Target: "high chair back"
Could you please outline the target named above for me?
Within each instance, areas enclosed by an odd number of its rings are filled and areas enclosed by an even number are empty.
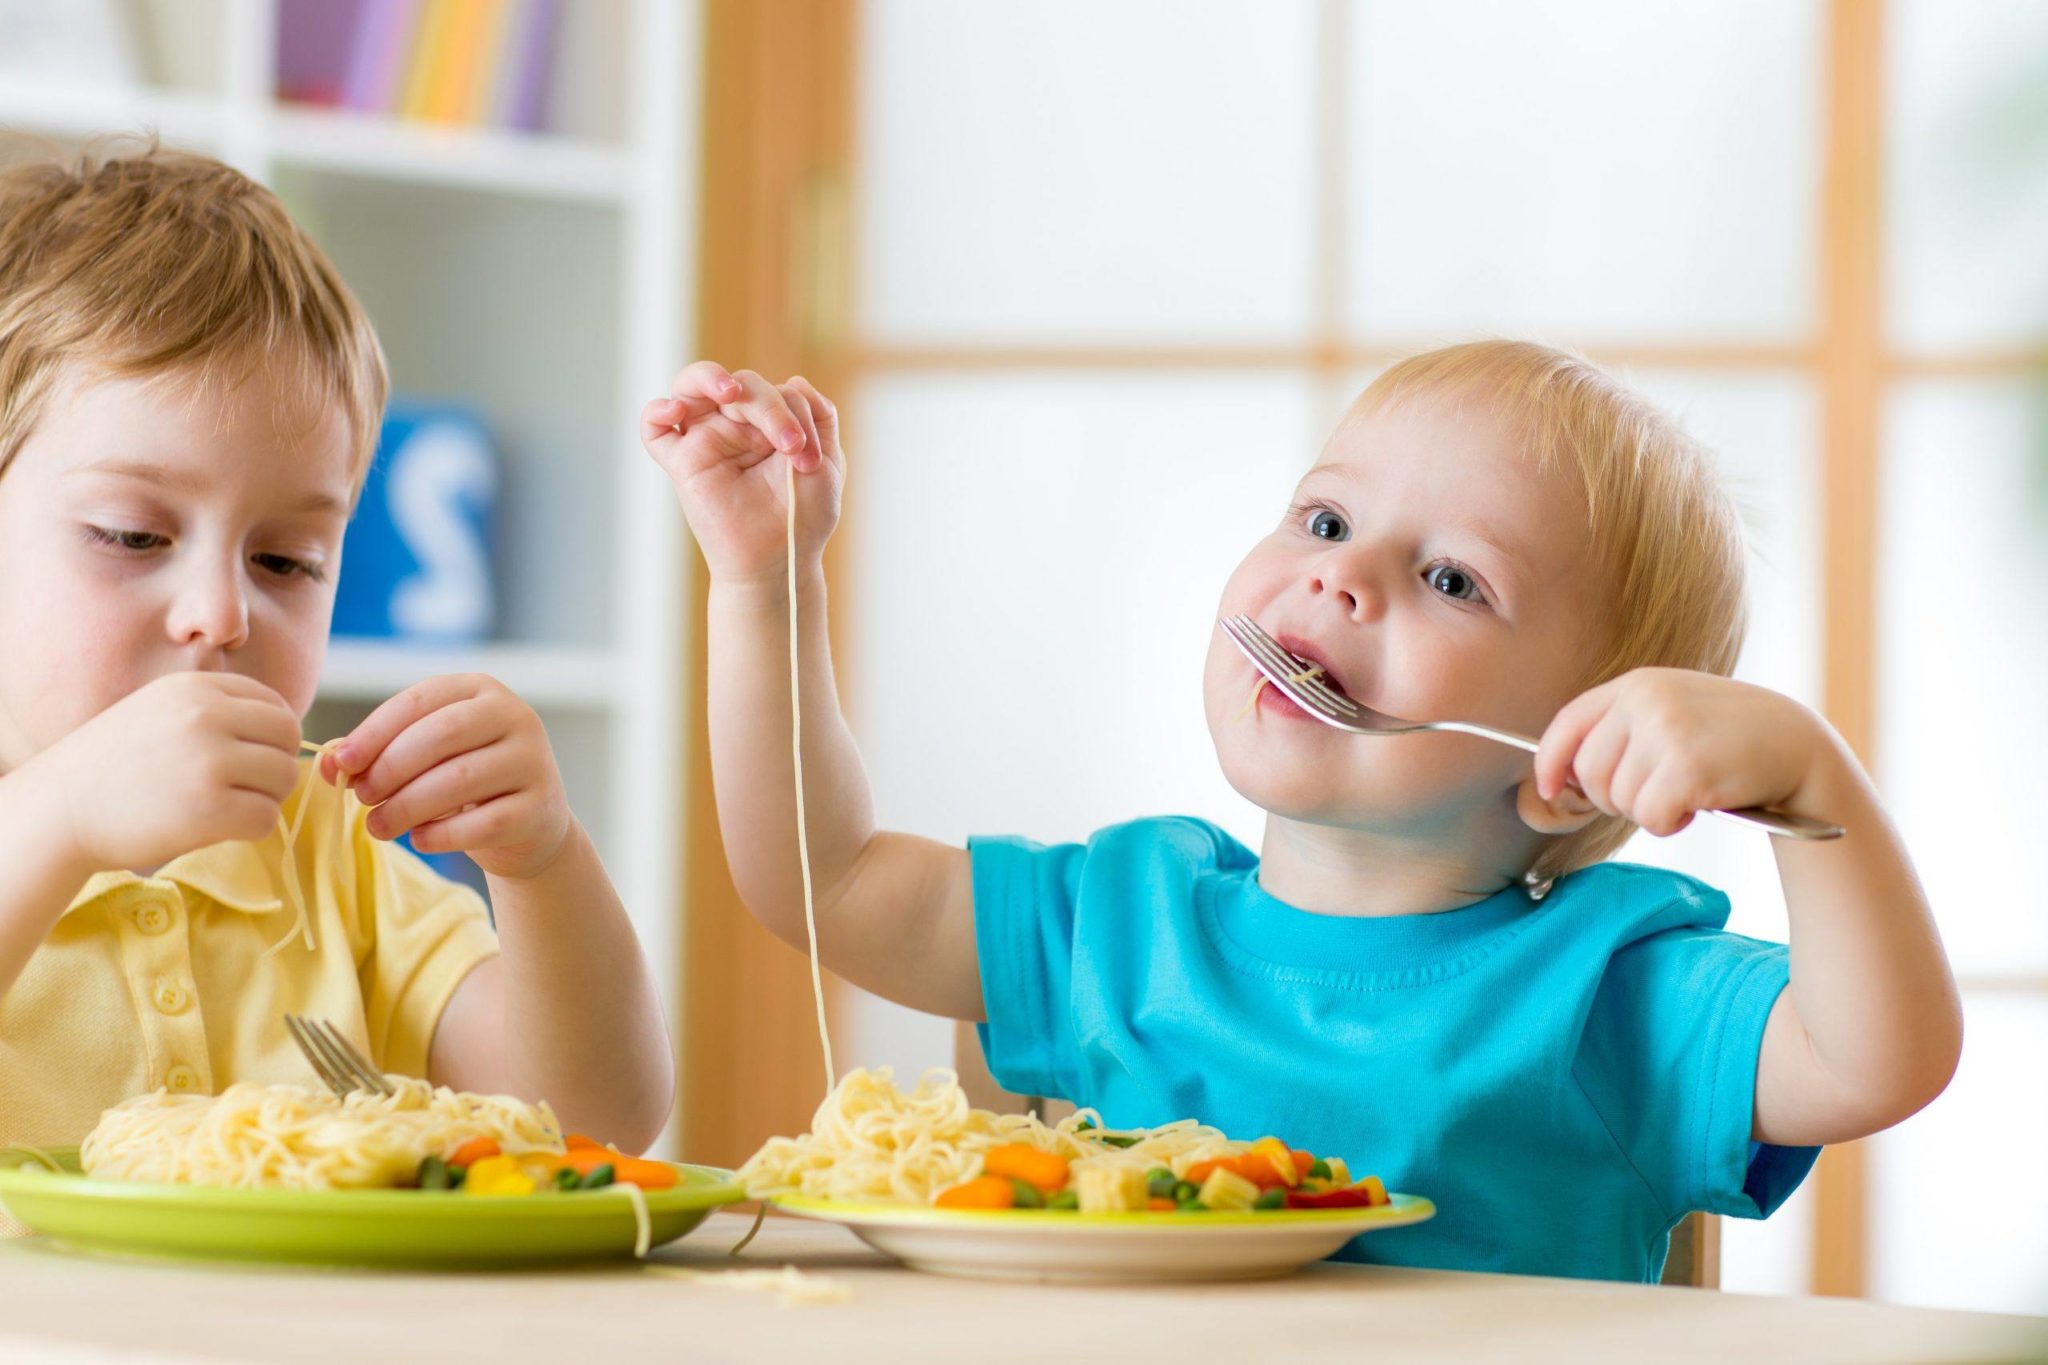
[[[975,1028],[963,1023],[955,1028],[954,1064],[962,1086],[974,1106],[998,1112],[1036,1111],[1045,1122],[1055,1122],[1072,1109],[1065,1101],[1018,1095],[1003,1090],[989,1073]],[[1673,1230],[1669,1254],[1661,1279],[1662,1284],[1717,1289],[1720,1283],[1720,1230],[1717,1216],[1692,1212]]]

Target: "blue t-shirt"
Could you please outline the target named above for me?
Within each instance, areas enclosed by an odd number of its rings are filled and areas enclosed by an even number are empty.
[[[1675,872],[1610,862],[1563,877],[1541,902],[1516,887],[1454,912],[1394,917],[1349,917],[1297,911],[1260,889],[1257,857],[1210,823],[1165,817],[1109,827],[1083,845],[1043,846],[1008,837],[971,840],[978,948],[988,1021],[980,1031],[994,1077],[1008,1089],[1097,1107],[1110,1127],[1148,1126],[1191,1116],[1243,1138],[1272,1134],[1437,1202],[1432,1222],[1364,1235],[1343,1256],[1388,1264],[1655,1281],[1673,1225],[1690,1210],[1763,1218],[1797,1188],[1818,1152],[1751,1143],[1755,1072],[1766,1018],[1789,977],[1786,948],[1722,931],[1729,905],[1721,893]]]

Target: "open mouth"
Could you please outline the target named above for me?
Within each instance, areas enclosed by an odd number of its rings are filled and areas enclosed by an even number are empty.
[[[1331,690],[1341,695],[1348,695],[1342,680],[1330,667],[1326,659],[1313,645],[1299,637],[1279,633],[1275,638],[1282,648],[1305,662],[1313,671],[1312,675]]]

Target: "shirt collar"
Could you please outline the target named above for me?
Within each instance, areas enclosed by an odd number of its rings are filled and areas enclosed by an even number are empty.
[[[126,886],[173,882],[227,909],[250,914],[268,914],[284,909],[273,873],[282,856],[281,840],[273,835],[258,843],[228,842],[193,851],[172,860],[147,879],[125,869],[95,873],[66,909],[67,914]]]

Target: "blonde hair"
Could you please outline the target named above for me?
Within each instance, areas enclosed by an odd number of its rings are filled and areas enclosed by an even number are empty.
[[[1745,634],[1743,533],[1736,507],[1720,487],[1711,454],[1665,413],[1585,358],[1535,343],[1491,340],[1448,347],[1406,359],[1379,376],[1352,405],[1353,416],[1417,398],[1472,403],[1495,416],[1543,468],[1567,471],[1582,487],[1594,560],[1609,587],[1607,627],[1580,685],[1590,687],[1638,667],[1663,666],[1727,675],[1733,670]],[[1582,830],[1553,839],[1529,870],[1530,881],[1541,883],[1608,857],[1636,828],[1621,817],[1601,815]]]
[[[352,487],[359,490],[375,449],[389,384],[384,358],[367,315],[332,265],[271,192],[218,160],[160,148],[153,140],[101,140],[69,159],[46,157],[0,167],[0,474],[26,438],[51,394],[72,367],[81,365],[117,376],[173,376],[230,385],[259,365],[294,366],[292,389],[340,406],[352,426]]]

